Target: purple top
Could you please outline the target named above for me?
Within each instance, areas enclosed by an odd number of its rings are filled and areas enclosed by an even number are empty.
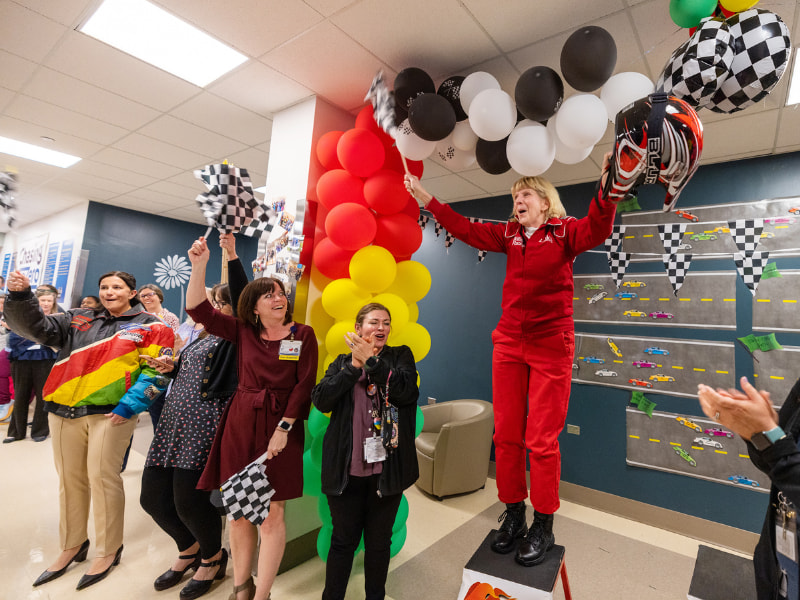
[[[362,368],[360,377],[355,386],[353,395],[354,399],[353,422],[352,430],[353,434],[352,449],[349,474],[358,477],[366,477],[382,472],[382,462],[368,463],[364,457],[364,440],[373,436],[373,419],[372,415],[373,401],[366,393],[367,379]],[[375,399],[375,406],[379,408],[377,393]]]

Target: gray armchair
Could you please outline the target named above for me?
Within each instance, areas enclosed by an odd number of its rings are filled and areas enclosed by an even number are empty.
[[[438,498],[449,495],[471,492],[484,487],[488,475],[493,431],[493,409],[491,403],[475,399],[459,399],[421,407],[424,418],[424,425],[421,433],[416,439],[416,449],[420,474],[416,484],[422,490]]]

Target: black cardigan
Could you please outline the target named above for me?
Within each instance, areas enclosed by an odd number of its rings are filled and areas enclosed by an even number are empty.
[[[407,346],[391,347],[385,346],[375,369],[365,369],[379,387],[384,387],[391,369],[389,384],[389,402],[398,408],[398,447],[388,455],[379,478],[378,491],[381,496],[398,494],[413,484],[419,476],[415,444],[416,415],[419,392],[417,385],[417,372],[412,352]],[[321,491],[329,495],[341,495],[347,485],[349,468],[352,451],[352,432],[354,401],[353,394],[355,385],[361,375],[361,369],[352,367],[352,354],[340,354],[328,368],[325,375],[312,391],[312,401],[319,411],[331,414],[330,423],[324,435],[323,443],[321,473]]]

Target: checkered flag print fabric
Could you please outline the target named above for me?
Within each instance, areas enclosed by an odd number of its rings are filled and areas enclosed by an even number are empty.
[[[220,489],[222,501],[229,520],[244,518],[256,525],[260,525],[266,518],[269,512],[270,500],[275,492],[266,476],[266,467],[262,462],[268,457],[266,453],[232,476],[223,483]]]
[[[678,250],[681,244],[683,236],[686,230],[686,224],[682,223],[673,223],[673,224],[658,225],[658,231],[664,250],[668,255],[675,254]]]
[[[717,91],[705,105],[713,111],[728,114],[742,110],[762,100],[780,80],[788,64],[791,52],[791,42],[788,28],[778,15],[767,10],[754,8],[736,14],[726,20],[733,39],[734,56],[727,76]]]
[[[622,251],[622,248],[625,230],[625,225],[614,225],[610,236],[605,240],[604,245],[607,253],[613,252]]]
[[[673,52],[656,84],[656,89],[678,98],[682,99],[694,107],[704,106],[717,91],[728,75],[734,56],[733,37],[725,20],[710,17],[702,20],[694,34],[677,49]]]
[[[256,216],[245,226],[241,229],[241,233],[247,236],[254,237],[264,237],[271,232],[277,220],[277,213],[270,208],[262,208],[262,211]]]
[[[6,221],[9,227],[13,229],[15,225],[16,215],[16,201],[14,195],[16,188],[16,177],[13,173],[5,172],[0,172],[0,206],[3,210]]]
[[[437,237],[439,237],[443,228],[443,226],[437,221],[435,221],[435,228],[434,230]]]
[[[449,249],[451,247],[455,240],[455,236],[448,231],[446,231],[445,240],[445,248]]]
[[[478,261],[479,263],[483,262],[488,252],[485,250],[479,250],[478,253]]]
[[[209,226],[228,233],[239,231],[249,219],[253,218],[255,210],[258,206],[247,170],[226,164],[214,164],[205,166],[202,170],[195,170],[193,174],[207,186],[208,192],[198,195],[196,199]]]
[[[674,295],[676,296],[684,281],[685,276],[689,269],[692,259],[692,254],[682,254],[672,253],[672,254],[662,254],[662,261],[665,267],[665,270],[673,288]]]
[[[751,255],[745,256],[734,257],[734,261],[738,272],[744,283],[750,290],[752,295],[755,296],[756,290],[769,257],[769,251],[758,251]]]
[[[395,114],[395,107],[394,98],[389,89],[384,79],[383,72],[379,71],[375,76],[369,89],[365,97],[365,101],[369,100],[373,106],[373,115],[376,122],[387,134],[394,138],[396,133]]]
[[[424,230],[430,218],[426,215],[420,214],[419,218],[418,219],[418,225],[419,223],[421,229]]]
[[[764,219],[742,219],[744,220],[729,221],[728,226],[730,230],[730,234],[739,251],[742,256],[749,256],[754,252],[759,244],[764,223]]]
[[[623,280],[628,263],[632,254],[619,252],[609,252],[609,265],[611,274],[617,288],[619,288]]]

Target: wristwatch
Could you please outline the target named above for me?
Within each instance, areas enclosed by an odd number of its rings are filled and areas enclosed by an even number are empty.
[[[786,437],[785,432],[778,426],[768,431],[762,432],[757,432],[752,435],[750,440],[754,447],[759,451],[763,451],[773,445],[777,441]]]
[[[378,364],[380,359],[376,356],[371,356],[365,361],[365,365],[367,369],[371,370],[375,368]]]
[[[280,420],[278,424],[277,429],[281,430],[288,433],[292,429],[293,425],[293,424],[288,422],[284,420]]]

